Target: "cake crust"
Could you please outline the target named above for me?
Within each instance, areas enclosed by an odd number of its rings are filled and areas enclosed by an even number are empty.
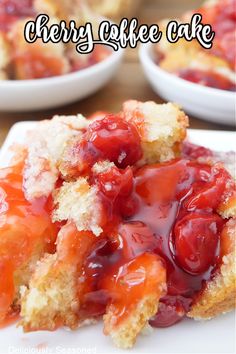
[[[235,250],[236,228],[236,219],[232,219],[227,222],[221,236],[221,266],[212,279],[207,282],[204,289],[196,296],[188,316],[197,320],[210,319],[230,311],[235,308],[236,304],[236,267]]]

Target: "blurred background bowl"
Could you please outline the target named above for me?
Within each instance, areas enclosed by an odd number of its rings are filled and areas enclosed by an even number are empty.
[[[113,76],[116,72],[122,60],[124,49],[120,49],[116,52],[112,50],[110,55],[102,61],[89,67],[76,72],[55,77],[31,80],[0,80],[0,111],[32,111],[57,107],[80,100],[90,95],[98,90],[106,84]]]
[[[87,0],[87,2],[91,8],[93,10],[103,16],[113,20],[113,21],[118,22],[124,17],[128,17],[127,18],[136,16],[137,13],[140,7],[143,0],[114,0],[116,1],[108,0]]]
[[[154,44],[151,43],[141,45],[139,52],[140,59],[144,72],[154,91],[167,101],[172,101],[182,106],[183,109],[190,114],[202,119],[222,124],[233,125],[235,124],[235,93],[231,92],[199,85],[180,78],[163,70],[155,63],[152,48]]]

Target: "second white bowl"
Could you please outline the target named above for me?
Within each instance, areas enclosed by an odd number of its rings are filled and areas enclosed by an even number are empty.
[[[139,56],[146,76],[154,90],[157,93],[166,100],[175,102],[181,105],[185,111],[199,118],[222,124],[233,125],[235,124],[235,93],[199,85],[180,78],[161,69],[154,61],[152,49],[153,44],[144,44],[140,46]]]

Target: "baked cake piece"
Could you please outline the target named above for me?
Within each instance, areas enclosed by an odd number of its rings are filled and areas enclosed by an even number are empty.
[[[37,13],[47,13],[50,17],[59,19],[60,20],[65,20],[68,22],[71,20],[75,21],[77,26],[82,26],[87,23],[91,23],[93,28],[93,32],[95,39],[96,39],[100,22],[100,19],[97,13],[91,10],[90,6],[88,6],[86,1],[82,0],[61,0],[56,2],[53,0],[35,0],[34,5]],[[72,72],[80,70],[102,61],[110,55],[110,51],[103,45],[96,44],[91,53],[83,54],[77,52],[74,44],[69,42],[65,45],[66,52],[65,54],[69,61],[70,65],[70,69]]]
[[[167,161],[179,155],[181,148],[181,143],[184,139],[186,135],[186,129],[188,126],[188,118],[186,115],[178,106],[171,103],[163,104],[157,104],[154,102],[146,102],[144,103],[132,100],[124,103],[123,106],[123,115],[126,120],[133,123],[137,128],[141,138],[143,157],[141,163],[151,163]]]
[[[116,270],[116,276],[107,277],[105,287],[114,294],[114,299],[107,308],[104,317],[104,333],[111,336],[116,346],[123,348],[132,348],[138,335],[148,324],[149,319],[156,314],[160,297],[164,296],[166,292],[166,271],[162,261],[158,256],[148,253],[144,253]],[[133,287],[129,285],[133,283]],[[138,281],[140,277],[141,282]]]
[[[18,157],[16,162],[12,162],[11,167],[0,169],[0,193],[1,205],[0,216],[1,220],[0,231],[0,266],[1,270],[0,301],[0,323],[19,311],[20,286],[28,284],[35,267],[36,262],[43,256],[45,252],[52,253],[55,249],[54,243],[57,235],[57,227],[52,222],[50,216],[51,208],[48,199],[42,200],[27,201],[24,195],[23,182],[23,170],[25,159],[25,153]]]
[[[64,145],[68,139],[76,135],[81,134],[87,125],[87,120],[80,115],[76,116],[56,116],[51,120],[38,123],[37,128],[29,133],[25,143],[26,151],[17,146],[17,153],[14,157],[11,167],[1,170],[0,181],[0,187],[1,194],[8,196],[5,202],[6,209],[1,208],[1,216],[5,221],[5,225],[2,225],[0,229],[1,238],[0,247],[0,263],[2,267],[2,274],[6,274],[14,289],[9,295],[7,305],[1,311],[1,320],[19,304],[19,292],[20,286],[28,284],[35,267],[36,262],[43,256],[45,252],[54,252],[55,248],[54,243],[57,235],[58,229],[57,225],[52,223],[51,214],[51,204],[50,199],[59,175],[57,167],[57,160],[64,149]],[[22,257],[20,250],[15,262],[5,260],[1,264],[1,257],[6,253],[8,248],[18,249],[25,243],[25,253]],[[18,215],[16,211],[20,207],[22,211],[22,215]],[[31,216],[27,215],[31,210]],[[15,219],[15,223],[11,222]]]
[[[10,60],[9,46],[6,34],[0,31],[0,80],[7,79],[8,77],[7,68],[8,64],[9,66]]]
[[[56,116],[51,119],[53,120],[46,120],[38,123],[37,129],[29,132],[27,139],[28,153],[24,170],[24,186],[27,199],[31,199],[42,196],[49,196],[55,188],[55,184],[59,176],[58,163],[60,159],[67,142],[75,137],[79,137],[86,129],[88,125],[88,121],[81,115],[75,116]]]
[[[207,282],[205,287],[196,298],[194,301],[188,316],[198,320],[210,319],[220,314],[231,311],[236,305],[236,289],[235,285],[236,277],[236,259],[235,255],[236,225],[236,213],[234,213],[234,219],[230,219],[226,224],[221,235],[221,250],[220,255],[222,263],[214,278]]]
[[[175,43],[171,43],[167,40],[166,33],[166,28],[170,20],[171,19],[165,20],[160,21],[159,26],[163,33],[161,41],[156,45],[155,45],[153,49],[155,54],[159,60],[159,64],[161,68],[170,72],[175,72],[182,69],[188,67],[198,54],[201,49],[200,44],[194,40],[189,42],[184,39],[180,39]]]
[[[94,242],[95,238],[92,233],[86,232],[78,232],[74,224],[70,223],[62,228],[58,235],[56,253],[51,255],[45,255],[41,261],[37,264],[34,274],[29,283],[28,290],[26,287],[22,289],[21,314],[23,318],[20,323],[23,327],[25,331],[29,331],[41,329],[50,330],[54,330],[61,326],[66,326],[74,330],[78,325],[79,319],[78,315],[79,305],[79,300],[78,295],[80,285],[79,278],[81,274],[82,263],[86,255]]]
[[[96,235],[101,234],[102,228],[104,211],[102,209],[102,202],[99,203],[99,192],[97,186],[90,186],[85,177],[79,177],[74,181],[64,183],[54,194],[55,209],[53,218],[58,221],[63,220],[72,220],[76,225],[78,230],[91,230]],[[113,310],[114,305],[110,304],[105,317],[105,332],[113,337],[115,342],[121,345],[127,335],[126,341],[123,346],[128,347],[132,346],[138,333],[146,326],[148,319],[156,313],[157,309],[158,299],[165,288],[164,272],[160,287],[158,284],[160,279],[156,278],[157,290],[153,293],[148,293],[144,300],[144,295],[139,299],[134,307],[131,307],[131,314],[128,323],[125,319],[126,326],[126,330],[122,324],[121,328],[114,326],[114,317]],[[34,314],[37,312],[36,318],[48,318],[48,302],[38,310],[33,308],[29,313],[27,304],[30,298],[30,293],[26,291],[23,297],[24,306],[22,312],[24,318],[22,323],[25,329],[30,328],[35,328],[34,322],[35,318]],[[99,178],[99,176],[111,172],[115,167],[115,163],[107,160],[93,164],[92,168],[93,174]],[[36,271],[31,284],[33,294],[37,288],[41,288],[41,282],[44,284],[48,283],[53,289],[58,287],[50,280],[50,273],[48,270],[43,279],[40,276],[40,271]],[[82,136],[76,136],[68,145],[69,147],[73,146],[75,140],[80,142]],[[47,270],[48,261],[47,257],[39,265],[39,269],[44,268],[44,261]],[[133,321],[133,328],[128,337],[128,330],[131,325]],[[45,285],[44,288],[46,294],[49,291]],[[135,132],[137,140],[142,140]],[[107,184],[107,190],[110,184]],[[51,272],[51,263],[49,268]],[[107,123],[111,124],[111,120]],[[50,323],[47,328],[50,328]],[[53,258],[51,255],[49,259]],[[25,316],[27,319],[25,322]]]
[[[63,221],[70,220],[74,222],[76,226],[78,231],[92,231],[97,237],[102,233],[103,217],[103,206],[98,196],[98,188],[95,186],[90,186],[86,178],[80,177],[74,182],[64,182],[60,189],[54,193],[54,197],[55,209],[53,215],[53,221]]]
[[[163,45],[157,47],[157,57],[160,53],[163,57],[159,62],[159,66],[163,69],[171,73],[176,73],[183,76],[184,72],[198,70],[206,73],[210,72],[214,72],[216,74],[221,75],[231,82],[232,82],[232,86],[235,81],[235,73],[227,62],[221,58],[207,52],[204,52],[199,45],[195,45],[191,42],[187,42],[183,40],[179,40],[176,44],[171,44],[173,47],[168,48],[168,46],[164,47]]]
[[[53,219],[58,221],[63,220],[71,220],[60,231],[58,235],[57,242],[56,253],[52,255],[47,255],[37,264],[35,272],[29,284],[29,289],[23,289],[21,302],[22,306],[21,313],[22,319],[21,323],[25,331],[29,331],[41,329],[53,330],[62,325],[67,326],[73,330],[83,322],[79,315],[80,299],[79,295],[83,286],[83,277],[82,266],[85,256],[89,253],[91,248],[97,237],[102,231],[100,222],[101,214],[99,210],[101,203],[98,198],[96,186],[90,187],[86,179],[81,177],[75,182],[64,183],[54,194],[54,200],[56,207],[53,214]],[[93,232],[86,231],[91,229]],[[81,283],[79,279],[81,275]]]
[[[170,43],[164,35],[162,39],[154,48],[157,57],[160,56],[159,65],[162,69],[172,73],[180,72],[181,70],[190,69],[200,69],[206,71],[212,70],[219,73],[226,75],[230,80],[234,81],[234,73],[229,63],[221,57],[217,56],[210,52],[204,51],[200,44],[195,40],[191,41],[187,41],[184,39],[177,40],[179,41],[175,43]],[[160,22],[160,26],[163,30],[163,33],[165,33],[165,29],[169,21],[164,20]],[[189,15],[185,22],[189,21],[190,18]]]

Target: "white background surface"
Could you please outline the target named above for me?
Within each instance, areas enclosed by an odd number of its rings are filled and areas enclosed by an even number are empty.
[[[0,330],[0,353],[21,353],[70,354],[74,353],[93,354],[120,353],[185,353],[235,353],[235,314],[232,312],[209,321],[203,322],[198,322],[193,320],[187,319],[172,327],[164,329],[154,329],[152,334],[146,336],[140,335],[135,346],[132,350],[125,351],[115,348],[112,343],[110,338],[104,336],[102,332],[102,323],[85,327],[73,332],[62,329],[55,332],[37,332],[24,334],[21,328],[18,328],[14,325]],[[191,141],[219,151],[235,150],[235,133],[194,130],[189,130],[189,137]],[[0,153],[0,165],[6,165],[9,158],[8,148],[12,143],[19,142],[23,142],[25,133],[29,128],[34,127],[35,122],[22,122],[16,124],[12,129]]]

